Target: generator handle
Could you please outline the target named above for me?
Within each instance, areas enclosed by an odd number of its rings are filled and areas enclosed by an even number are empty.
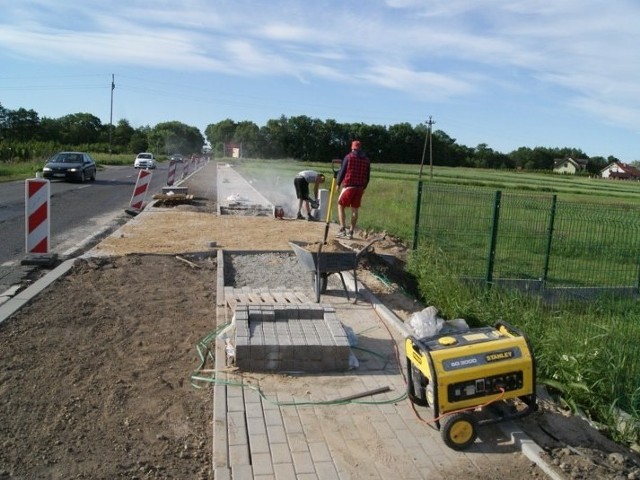
[[[426,351],[430,350],[428,346],[422,342],[418,338],[413,335],[409,335],[408,338],[411,342],[412,348],[416,351],[422,350]]]
[[[494,326],[495,329],[499,331],[504,331],[508,334],[512,336],[516,336],[525,337],[524,333],[518,328],[503,320],[498,320]]]

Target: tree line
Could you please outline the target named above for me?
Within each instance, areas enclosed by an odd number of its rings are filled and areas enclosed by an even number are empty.
[[[432,160],[434,165],[475,167],[497,169],[551,170],[556,159],[561,158],[588,159],[587,174],[595,174],[617,158],[590,157],[578,148],[523,147],[508,153],[497,152],[484,143],[473,147],[462,145],[442,130],[429,131],[426,124],[401,123],[388,126],[359,123],[340,123],[332,119],[322,120],[302,115],[268,120],[265,126],[259,126],[251,121],[236,121],[228,119],[207,126],[203,136],[198,128],[176,121],[159,123],[153,127],[145,126],[135,128],[125,119],[120,119],[115,125],[103,124],[99,118],[89,113],[76,113],[57,118],[40,117],[36,111],[22,108],[15,110],[6,109],[0,103],[0,161],[26,161],[45,158],[60,150],[80,150],[101,153],[136,153],[148,150],[159,155],[199,153],[207,141],[215,156],[224,156],[224,145],[239,144],[245,157],[272,159],[288,158],[305,161],[327,161],[345,156],[352,140],[356,138],[362,141],[364,150],[373,161],[384,163],[418,164]]]

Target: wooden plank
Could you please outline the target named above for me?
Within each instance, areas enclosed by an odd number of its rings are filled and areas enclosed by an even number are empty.
[[[238,303],[235,294],[234,288],[232,287],[224,287],[224,299],[231,309],[233,310],[237,304]]]
[[[300,287],[297,287],[292,290],[289,290],[287,293],[294,303],[299,303],[303,304],[308,303],[316,303],[311,300],[307,296],[308,289]]]
[[[285,292],[281,291],[272,291],[271,294],[273,298],[275,303],[279,305],[286,305],[290,304],[290,300],[286,297]]]
[[[306,294],[306,289],[279,289],[252,289],[249,287],[236,288],[230,287],[224,287],[225,302],[233,309],[238,304],[267,305],[273,304],[276,305],[292,305],[314,303]]]
[[[247,294],[241,292],[237,292],[235,297],[237,302],[240,303],[245,304],[249,304],[253,303]]]
[[[271,291],[269,290],[261,290],[258,292],[262,302],[263,303],[267,305],[272,305],[277,303]]]
[[[251,303],[260,305],[260,304],[264,303],[264,302],[259,292],[254,291],[247,293],[247,297]]]

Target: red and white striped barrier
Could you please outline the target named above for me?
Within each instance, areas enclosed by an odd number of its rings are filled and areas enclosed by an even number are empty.
[[[140,210],[142,209],[145,198],[151,179],[152,175],[151,171],[142,168],[139,172],[138,177],[134,191],[132,197],[130,204],[130,208],[136,210]]]
[[[189,161],[185,160],[183,165],[182,178],[183,179],[184,179],[189,175],[190,171],[191,161]]]
[[[174,184],[176,173],[177,164],[174,160],[170,160],[169,165],[167,182],[167,186],[171,186]]]
[[[50,221],[50,184],[49,180],[37,178],[35,179],[27,179],[25,186],[25,211],[26,249],[26,253],[40,253],[45,254],[49,253]]]

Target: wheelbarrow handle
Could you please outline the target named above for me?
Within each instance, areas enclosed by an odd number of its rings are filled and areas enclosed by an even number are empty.
[[[378,241],[383,240],[381,239],[383,238],[379,237],[373,239],[368,243],[361,249],[356,253],[356,258],[358,259],[363,255],[370,251],[373,244]]]
[[[332,173],[333,171],[334,178],[336,178],[342,165],[342,160],[340,159],[333,159],[331,163]]]

